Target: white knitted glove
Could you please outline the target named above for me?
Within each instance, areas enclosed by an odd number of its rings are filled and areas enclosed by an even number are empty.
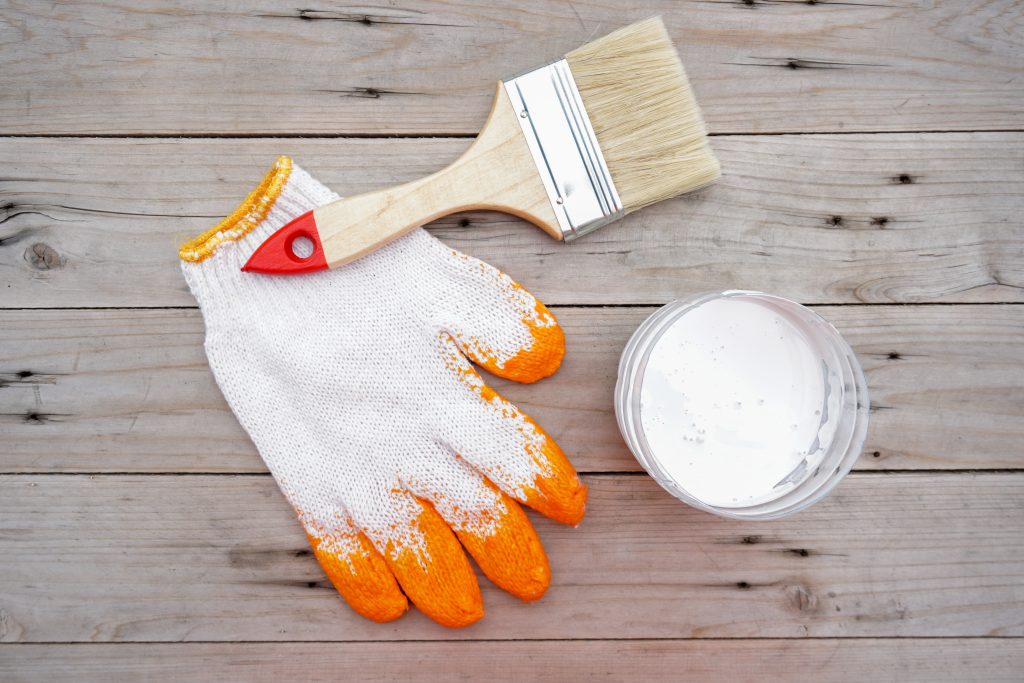
[[[465,356],[500,376],[529,383],[555,372],[564,352],[563,334],[549,311],[502,272],[447,247],[420,229],[343,268],[291,278],[245,273],[239,269],[263,240],[297,215],[339,198],[283,156],[241,207],[212,230],[181,247],[182,271],[202,310],[206,326],[206,352],[218,384],[302,522],[319,562],[340,593],[357,612],[378,622],[398,618],[407,608],[406,596],[433,620],[448,626],[468,625],[483,616],[482,599],[463,547],[495,584],[528,601],[542,596],[549,582],[548,562],[535,532],[514,498],[556,520],[576,525],[583,516],[586,491],[560,449],[533,421],[486,386]]]

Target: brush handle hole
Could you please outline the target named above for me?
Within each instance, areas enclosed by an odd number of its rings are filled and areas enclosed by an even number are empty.
[[[305,232],[298,232],[291,236],[286,246],[286,251],[289,256],[297,262],[301,262],[310,258],[315,250],[315,244],[311,235]]]

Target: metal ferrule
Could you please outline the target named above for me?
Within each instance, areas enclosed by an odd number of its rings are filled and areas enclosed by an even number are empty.
[[[567,61],[563,59],[504,82],[504,88],[510,99],[559,223],[563,239],[569,241],[620,218],[624,211]]]

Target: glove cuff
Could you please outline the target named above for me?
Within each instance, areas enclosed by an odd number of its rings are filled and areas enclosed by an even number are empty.
[[[309,175],[287,156],[278,157],[273,166],[256,187],[234,211],[214,227],[182,245],[179,251],[182,270],[190,289],[202,308],[223,305],[240,296],[259,296],[262,287],[269,286],[267,280],[278,280],[277,276],[263,276],[241,272],[242,267],[257,248],[272,234],[294,218],[308,211],[338,199],[337,195]]]
[[[221,244],[241,240],[264,220],[283,190],[293,170],[293,164],[289,157],[281,156],[257,186],[234,211],[212,228],[182,245],[179,250],[179,256],[182,261],[193,263],[201,263],[210,258]]]
[[[337,195],[318,182],[286,156],[280,156],[257,186],[233,212],[212,228],[182,245],[178,252],[185,268],[217,269],[240,268],[262,242],[289,220],[309,210],[338,199]]]

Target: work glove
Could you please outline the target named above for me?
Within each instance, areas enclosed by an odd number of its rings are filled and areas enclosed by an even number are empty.
[[[201,309],[206,327],[205,349],[217,383],[295,511],[326,575],[355,612],[380,623],[400,617],[412,602],[432,620],[449,627],[470,625],[484,615],[480,590],[464,549],[493,583],[526,601],[540,598],[551,580],[543,547],[519,502],[559,522],[576,525],[584,514],[586,490],[558,446],[534,421],[486,386],[467,358],[498,376],[522,382],[536,381],[556,371],[564,353],[564,336],[552,314],[530,294],[494,267],[449,248],[420,228],[345,267],[296,277],[243,273],[241,269],[260,242],[295,217],[339,197],[283,156],[242,205],[217,226],[181,247],[182,271]]]

